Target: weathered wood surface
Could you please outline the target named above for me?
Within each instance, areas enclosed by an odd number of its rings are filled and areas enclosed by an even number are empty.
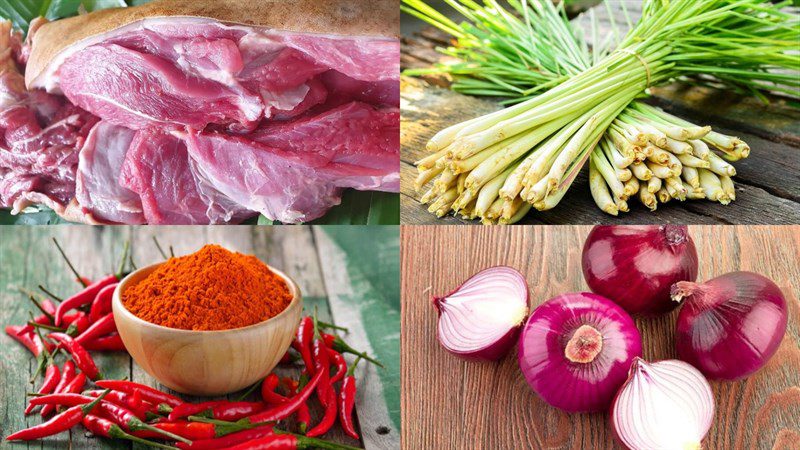
[[[590,226],[484,228],[445,226],[439,227],[404,227],[401,238],[403,306],[401,324],[403,331],[401,347],[403,436],[403,448],[412,449],[620,449],[613,439],[606,414],[568,414],[547,405],[530,389],[518,367],[515,348],[499,362],[467,362],[445,351],[436,340],[437,315],[429,296],[448,292],[478,270],[503,263],[519,269],[529,282],[531,308],[561,293],[588,290],[582,275],[580,263],[581,248]],[[734,382],[711,382],[718,412],[703,448],[707,450],[744,450],[797,449],[800,441],[800,283],[800,227],[730,226],[693,226],[689,229],[696,243],[700,260],[699,280],[705,280],[733,270],[751,270],[769,276],[781,287],[789,303],[789,328],[778,351],[764,368],[745,380]],[[677,311],[663,317],[635,320],[642,334],[645,359],[675,359],[674,330]]]
[[[751,145],[752,150],[750,158],[735,163],[738,174],[734,179],[737,191],[737,200],[727,206],[707,201],[670,202],[652,213],[635,200],[631,202],[631,211],[614,217],[600,211],[591,199],[586,169],[581,173],[559,205],[552,210],[544,212],[531,211],[521,223],[536,224],[643,223],[676,223],[793,224],[800,223],[800,109],[781,98],[774,98],[768,106],[756,99],[705,87],[693,87],[676,83],[651,90],[655,96],[649,101],[672,113],[698,123],[711,125],[714,129],[740,137]],[[434,133],[448,126],[501,108],[491,99],[469,97],[447,90],[450,80],[441,76],[428,76],[421,79],[402,78],[401,83],[401,224],[448,224],[471,223],[451,215],[439,220],[417,201],[422,193],[414,191],[413,182],[416,173],[413,162],[426,155],[425,144]],[[403,38],[401,61],[403,69],[428,67],[444,59],[434,48],[450,44],[447,36],[430,27],[419,33]],[[608,24],[608,15],[603,7],[595,7],[602,32]],[[638,2],[627,2],[631,15],[635,21]],[[619,14],[618,8],[623,2],[611,2],[612,10]],[[589,17],[585,14],[575,20],[583,25]],[[624,29],[620,15],[616,24]]]
[[[141,266],[162,259],[151,240],[156,235],[163,246],[172,245],[177,255],[193,252],[206,243],[217,243],[229,249],[257,255],[260,259],[283,270],[297,281],[304,296],[306,311],[312,311],[316,306],[321,318],[372,331],[374,326],[399,328],[399,318],[390,314],[368,325],[361,325],[364,315],[345,316],[350,312],[362,312],[367,304],[382,304],[387,298],[369,295],[370,283],[349,288],[353,295],[346,297],[330,295],[345,289],[341,284],[353,270],[366,271],[371,275],[380,269],[371,264],[363,265],[352,251],[330,243],[320,245],[317,240],[328,239],[325,231],[304,227],[44,227],[23,227],[0,227],[0,324],[14,324],[26,322],[31,305],[15,288],[22,286],[34,289],[41,283],[66,296],[77,288],[51,241],[51,237],[57,237],[81,273],[94,277],[109,272],[117,259],[126,238],[131,241],[136,263]],[[324,438],[373,450],[399,447],[399,413],[395,421],[386,411],[399,409],[399,397],[393,405],[385,403],[399,394],[399,384],[385,381],[399,378],[399,336],[373,343],[374,335],[361,332],[348,334],[346,338],[354,347],[366,349],[388,363],[387,373],[377,373],[373,365],[359,364],[359,393],[356,405],[356,413],[362,436],[361,442],[346,437],[338,425]],[[36,415],[24,418],[25,393],[34,389],[27,381],[35,368],[35,363],[24,349],[3,333],[0,350],[0,436],[5,436],[14,430],[39,423],[40,417]],[[95,353],[98,364],[108,378],[128,378],[141,383],[157,386],[156,381],[148,375],[125,354]],[[88,436],[80,426],[72,432],[29,445],[38,448],[145,448]],[[399,233],[397,227],[379,227],[384,233],[363,238],[363,244],[394,263],[386,264],[387,275],[399,280],[397,250]],[[331,227],[331,233],[352,233],[358,231],[348,227]],[[12,444],[2,440],[0,448],[23,448],[26,444]],[[343,281],[328,281],[329,274],[343,274]],[[294,375],[300,370],[282,368],[279,373]],[[314,422],[321,417],[322,410],[312,409]],[[388,431],[379,435],[375,430]]]

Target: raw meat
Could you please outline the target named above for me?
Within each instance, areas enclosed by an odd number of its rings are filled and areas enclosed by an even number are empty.
[[[145,19],[75,43],[56,57],[44,75],[35,77],[29,92],[23,91],[19,70],[33,53],[7,30],[0,33],[0,75],[0,203],[18,208],[40,200],[62,213],[79,211],[80,220],[119,223],[184,224],[236,223],[260,213],[273,220],[294,223],[315,219],[340,202],[344,188],[399,192],[399,40],[385,37],[321,35],[221,23],[216,20],[175,16]]]

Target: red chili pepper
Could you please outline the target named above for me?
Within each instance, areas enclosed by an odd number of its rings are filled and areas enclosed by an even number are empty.
[[[104,287],[99,291],[92,302],[89,314],[89,319],[91,323],[94,323],[101,318],[112,311],[111,305],[112,303],[113,294],[118,284],[115,282]]]
[[[311,421],[310,411],[307,403],[305,403],[299,407],[296,414],[296,421],[298,425],[298,429],[301,434],[305,434]],[[290,394],[293,396],[308,382],[307,373],[302,373],[299,381],[290,380],[294,383],[289,384]]]
[[[148,407],[142,400],[138,393],[130,394],[113,390],[106,396],[105,400],[128,409],[136,415],[141,420],[145,420]],[[89,391],[85,391],[84,394],[91,397],[96,397],[105,391],[97,390],[91,390]]]
[[[55,316],[55,326],[60,326],[66,313],[71,310],[90,303],[94,300],[101,289],[113,283],[118,282],[117,275],[108,275],[93,283],[74,295],[66,299],[57,306]]]
[[[319,436],[328,432],[335,422],[337,417],[337,406],[336,402],[337,396],[335,389],[332,385],[326,392],[327,397],[325,405],[325,412],[321,421],[314,427],[305,434],[310,437],[314,437]]]
[[[51,394],[33,398],[29,401],[33,406],[42,405],[67,406],[75,406],[92,402],[96,398],[85,395],[73,393],[60,393],[56,394]]]
[[[66,384],[60,393],[70,394],[68,393],[77,393],[82,391],[86,383],[87,376],[83,372],[79,373]]]
[[[52,348],[51,345],[43,343],[39,337],[33,333],[29,333],[21,335],[18,334],[24,326],[7,326],[5,329],[6,334],[27,348],[34,356],[39,357],[45,347],[49,352]]]
[[[107,417],[113,422],[121,426],[124,430],[133,432],[147,430],[155,432],[163,436],[179,441],[189,443],[190,441],[182,437],[168,431],[162,430],[153,425],[147,424],[140,419],[131,411],[123,407],[107,401],[100,402],[100,410],[103,416]]]
[[[270,435],[229,447],[225,450],[283,450],[306,449],[313,448],[329,450],[354,450],[354,447],[334,443],[322,440],[282,433],[278,434]]]
[[[256,413],[263,411],[267,406],[262,402],[225,402],[212,408],[211,415],[213,419],[228,421],[235,421],[245,417],[249,417]]]
[[[264,422],[272,422],[286,418],[295,412],[301,405],[306,403],[308,399],[318,386],[324,373],[318,373],[301,392],[284,403],[251,416],[246,419],[246,423],[254,424]]]
[[[295,339],[293,345],[300,354],[309,373],[313,375],[314,371],[314,367],[311,355],[311,345],[314,333],[313,326],[313,319],[309,316],[304,316],[301,320],[297,330]]]
[[[286,351],[279,361],[279,364],[288,364],[293,363],[296,357],[288,350]]]
[[[77,312],[66,314],[63,319],[62,325],[67,327],[67,329],[71,328],[75,330],[75,335],[81,334],[89,327],[90,323],[87,315],[82,311],[77,311]]]
[[[76,341],[70,336],[64,333],[50,333],[48,337],[59,342],[59,346],[64,347],[72,356],[72,358],[80,370],[88,377],[93,380],[100,378],[100,373],[94,361],[90,355],[82,345]]]
[[[107,336],[101,337],[88,342],[84,346],[85,350],[96,351],[127,351],[121,338],[118,333],[112,333]]]
[[[93,410],[102,400],[102,396],[88,404],[72,407],[60,414],[55,416],[48,421],[39,425],[14,433],[6,438],[8,440],[29,440],[38,439],[56,434],[69,429],[81,422],[82,418]]]
[[[156,405],[161,403],[165,403],[173,408],[184,403],[181,399],[151,387],[130,381],[118,380],[101,380],[94,383],[103,388],[117,390],[131,394],[138,390],[142,399]]]
[[[189,416],[198,415],[209,410],[218,404],[222,403],[222,401],[208,401],[210,402],[194,403],[184,403],[173,408],[168,417],[170,421],[178,420]]]
[[[113,332],[118,331],[114,320],[113,313],[109,313],[98,320],[93,322],[90,326],[75,339],[76,342],[82,345],[95,339]]]
[[[56,364],[51,362],[47,367],[42,385],[37,392],[39,394],[48,394],[52,393],[58,384],[61,376],[59,368]],[[32,399],[31,401],[24,411],[24,415],[28,415],[32,412],[36,405],[34,404]]]
[[[55,306],[50,300],[46,299],[38,303],[37,306],[43,310],[43,314],[35,317],[32,321],[38,324],[48,325],[52,325],[52,321],[51,319],[55,313]],[[34,327],[30,324],[26,324],[17,334],[25,334],[30,333],[34,331]],[[36,302],[35,298],[31,295],[31,300]]]
[[[348,370],[343,382],[339,399],[339,407],[340,421],[343,429],[347,435],[357,440],[360,438],[354,427],[352,413],[355,404],[356,388],[356,381],[354,375],[355,368],[362,358],[360,355]]]
[[[208,423],[179,421],[177,422],[171,422],[155,423],[151,425],[162,432],[165,431],[192,441],[212,439],[217,436],[215,425]],[[164,435],[150,430],[134,431],[132,434],[138,437],[156,439],[164,439]]]
[[[75,376],[75,364],[71,361],[66,361],[61,372],[61,378],[53,391],[54,394],[61,393],[63,390]],[[49,414],[55,410],[55,405],[45,405],[40,412],[41,416],[44,417]]]
[[[104,418],[91,414],[87,414],[81,422],[93,435],[117,439],[125,439],[144,444],[144,445],[154,447],[168,449],[174,449],[174,447],[146,440],[129,434],[116,424]]]
[[[323,332],[321,334],[327,346],[341,353],[348,353],[363,357],[363,359],[382,368],[384,367],[382,363],[369,356],[364,352],[356,350],[343,340],[340,337]]]
[[[275,393],[274,391],[280,382],[279,378],[276,374],[272,373],[265,378],[262,384],[261,392],[262,396],[262,400],[266,403],[272,404],[276,404],[283,403],[286,399],[286,398]]]
[[[347,371],[347,366],[346,362],[344,358],[340,353],[333,349],[327,348],[329,359],[333,360],[334,363],[337,368],[337,372],[330,378],[330,383],[333,384],[341,380],[345,375]]]
[[[313,342],[313,354],[315,369],[315,371],[322,371],[322,378],[317,388],[318,396],[319,401],[327,411],[331,397],[330,392],[333,388],[330,379],[330,370],[327,350],[328,350],[324,342],[320,337],[316,337]]]
[[[273,425],[269,424],[263,426],[230,434],[217,438],[201,440],[195,440],[190,444],[178,443],[177,447],[182,450],[216,450],[263,437],[268,436],[273,434]]]

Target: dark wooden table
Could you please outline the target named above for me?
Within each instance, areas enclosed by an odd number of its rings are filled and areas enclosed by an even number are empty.
[[[356,374],[359,381],[356,412],[362,442],[346,437],[338,425],[324,438],[369,449],[390,449],[399,447],[399,231],[398,227],[314,227],[308,226],[242,227],[42,227],[0,227],[0,321],[3,325],[25,323],[32,305],[18,290],[18,286],[33,289],[40,283],[63,295],[74,292],[77,287],[51,241],[51,237],[57,238],[82,274],[97,276],[109,272],[118,258],[125,240],[131,241],[137,265],[142,266],[162,259],[152,241],[155,235],[163,246],[172,245],[177,255],[191,253],[206,243],[217,243],[229,249],[256,255],[265,262],[283,270],[299,284],[307,311],[318,308],[320,316],[350,329],[345,338],[355,347],[376,355],[386,366],[385,371],[368,364],[359,364]],[[40,423],[39,415],[22,417],[27,393],[35,390],[27,381],[35,369],[35,362],[26,350],[3,333],[0,342],[0,434],[3,438],[14,430]],[[14,444],[1,440],[0,449],[41,448],[54,449],[79,448],[131,448],[131,444],[90,437],[79,426],[74,431],[41,441]],[[120,379],[126,377],[140,383],[157,386],[156,382],[125,354],[118,353],[95,353],[98,364],[108,378]],[[317,421],[321,412],[314,410],[312,420]],[[282,369],[287,375],[298,370]]]
[[[518,367],[516,348],[498,362],[467,362],[445,351],[436,340],[437,313],[430,302],[430,295],[447,293],[478,270],[503,263],[519,269],[529,281],[532,308],[557,294],[588,290],[581,272],[581,249],[590,226],[534,227],[480,227],[442,226],[438,227],[404,227],[401,239],[403,308],[401,326],[403,331],[401,344],[403,447],[410,449],[617,449],[605,414],[569,414],[548,406],[530,389]],[[781,287],[789,304],[789,326],[779,349],[765,367],[745,380],[734,382],[712,382],[717,412],[703,449],[710,450],[738,450],[797,449],[800,442],[800,267],[800,227],[729,226],[725,227],[690,226],[700,259],[699,280],[704,280],[735,270],[751,270],[768,276]],[[657,318],[635,320],[643,339],[643,355],[647,360],[676,358],[673,333],[677,311]]]
[[[670,202],[652,213],[637,201],[631,202],[631,211],[615,217],[605,214],[596,207],[590,195],[586,167],[559,205],[550,211],[531,211],[521,223],[536,224],[657,223],[726,224],[800,224],[800,110],[797,103],[774,97],[768,106],[754,98],[703,87],[693,87],[677,83],[652,90],[654,96],[650,102],[695,123],[711,125],[715,130],[742,138],[752,147],[750,158],[734,163],[738,173],[734,178],[738,199],[727,206],[708,201]],[[405,77],[401,80],[401,224],[448,224],[471,223],[450,215],[439,220],[417,201],[423,193],[415,191],[412,183],[417,173],[412,163],[426,155],[425,144],[434,133],[450,125],[500,109],[496,101],[462,95],[448,90],[449,79],[439,76],[431,76],[420,79]],[[449,37],[431,28],[425,28],[421,32],[403,36],[401,61],[402,69],[430,67],[443,58],[434,48],[450,45]],[[600,37],[608,22],[605,7],[596,7],[600,25]],[[626,2],[632,17],[636,15],[639,2]],[[586,16],[575,19],[581,27],[586,23]],[[618,8],[621,2],[610,2],[612,10]]]

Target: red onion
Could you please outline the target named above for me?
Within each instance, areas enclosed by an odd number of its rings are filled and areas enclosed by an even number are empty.
[[[734,380],[750,375],[765,365],[779,346],[787,327],[787,304],[781,291],[775,283],[763,276],[750,272],[733,272],[710,280],[705,283],[679,282],[672,289],[673,298],[677,301],[685,299],[677,320],[676,331],[677,350],[679,358],[692,364],[707,376],[714,379]]]
[[[528,313],[528,287],[525,278],[515,269],[504,266],[496,266],[484,270],[472,276],[459,287],[446,296],[433,298],[433,302],[439,312],[438,339],[445,349],[459,356],[469,359],[495,360],[505,355],[515,343],[521,325]]]
[[[685,225],[644,225],[640,226],[594,226],[584,245],[582,259],[583,273],[591,290],[614,301],[631,314],[653,315],[668,312],[675,308],[676,304],[670,300],[670,286],[679,281],[696,281],[698,269],[697,252]]]
[[[628,448],[634,450],[673,449],[700,449],[702,441],[710,428],[715,410],[713,393],[709,384],[699,371],[687,363],[676,360],[670,360],[648,363],[640,358],[635,358],[630,370],[630,375],[615,397],[611,410],[611,424],[619,440]]]
[[[641,337],[631,317],[620,307],[606,298],[590,293],[569,293],[550,299],[538,307],[531,315],[522,331],[518,353],[519,365],[527,381],[536,393],[552,406],[571,412],[603,411],[608,408],[617,390],[624,381],[633,358],[641,355]]]

